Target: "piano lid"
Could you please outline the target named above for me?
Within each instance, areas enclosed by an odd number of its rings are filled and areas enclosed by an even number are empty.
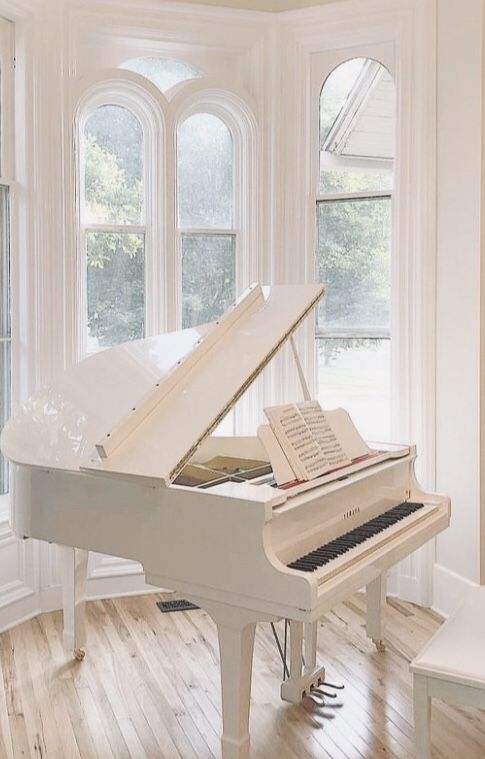
[[[203,440],[216,426],[317,302],[323,293],[321,285],[264,286],[254,285],[215,323],[123,344],[89,357],[65,372],[56,383],[32,396],[8,422],[0,439],[1,448],[7,458],[16,463],[73,470],[81,469],[102,474],[142,477],[170,483]]]

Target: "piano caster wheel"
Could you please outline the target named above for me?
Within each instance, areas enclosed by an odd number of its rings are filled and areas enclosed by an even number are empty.
[[[372,640],[378,652],[385,652],[386,648],[385,644],[383,640],[375,639],[373,638]]]
[[[80,662],[81,661],[85,658],[85,650],[81,648],[77,648],[79,649],[75,649],[73,653],[74,659]]]

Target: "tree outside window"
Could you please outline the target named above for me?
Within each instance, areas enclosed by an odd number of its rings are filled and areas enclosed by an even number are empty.
[[[157,128],[147,135],[135,111],[115,102],[100,105],[84,120],[81,135],[81,242],[86,262],[87,352],[91,353],[121,342],[140,338],[146,333],[147,309],[160,312],[160,304],[153,302],[157,288],[151,288],[147,273],[155,256],[162,257],[158,269],[162,276],[167,271],[166,260],[177,262],[170,274],[177,296],[167,299],[179,304],[179,314],[168,313],[169,321],[189,327],[217,319],[236,296],[236,265],[237,233],[234,222],[235,153],[232,133],[222,117],[202,108],[181,119],[173,134],[166,134],[164,166],[174,160],[176,178],[172,187],[164,185],[168,198],[177,197],[175,220],[154,189],[154,182],[147,183],[147,140],[162,140]],[[168,59],[142,58],[129,61],[122,66],[147,78],[164,93],[175,85],[201,77],[200,73],[181,62]],[[163,241],[155,241],[146,214],[147,203],[167,233]],[[160,164],[150,174],[160,176],[159,188],[167,179]],[[170,281],[159,284],[158,292],[169,289]]]
[[[394,85],[388,71],[375,60],[361,58],[344,62],[329,75],[321,91],[320,104],[320,153],[317,201],[317,277],[326,287],[326,294],[318,309],[316,332],[318,363],[318,394],[323,407],[345,406],[351,413],[361,430],[368,436],[384,439],[390,435],[390,339],[392,200],[395,117]]]

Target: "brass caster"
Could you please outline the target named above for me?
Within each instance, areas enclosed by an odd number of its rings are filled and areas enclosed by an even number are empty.
[[[375,639],[373,638],[372,640],[378,652],[383,652],[387,649],[383,640]]]
[[[73,654],[74,658],[78,661],[82,661],[85,657],[85,653],[84,649],[80,648],[74,650]]]

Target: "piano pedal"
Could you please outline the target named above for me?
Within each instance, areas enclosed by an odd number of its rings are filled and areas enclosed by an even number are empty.
[[[305,693],[303,697],[304,699],[308,699],[314,703],[318,706],[322,707],[326,705],[324,699],[319,697],[316,692],[312,689],[309,693]]]
[[[325,682],[325,671],[324,667],[316,667],[313,671],[304,673],[298,677],[290,677],[281,684],[281,699],[296,704],[301,703],[302,699],[307,696],[311,696],[313,690]]]
[[[331,720],[335,718],[335,712],[324,710],[330,706],[335,706],[334,704],[328,705],[324,704],[309,696],[305,695],[302,700],[301,704],[312,724],[317,728],[321,728],[325,723],[320,720]],[[342,704],[337,705],[342,707]]]
[[[346,687],[345,686],[344,684],[339,684],[331,683],[326,681],[322,681],[321,685],[327,688],[329,688],[337,690],[342,690]]]
[[[386,650],[386,646],[384,641],[379,639],[372,638],[372,642],[373,642],[378,652],[385,652]]]
[[[332,693],[323,689],[321,686],[317,686],[319,687],[313,687],[311,690],[311,694],[322,695],[320,696],[331,698],[337,698],[337,693]]]

